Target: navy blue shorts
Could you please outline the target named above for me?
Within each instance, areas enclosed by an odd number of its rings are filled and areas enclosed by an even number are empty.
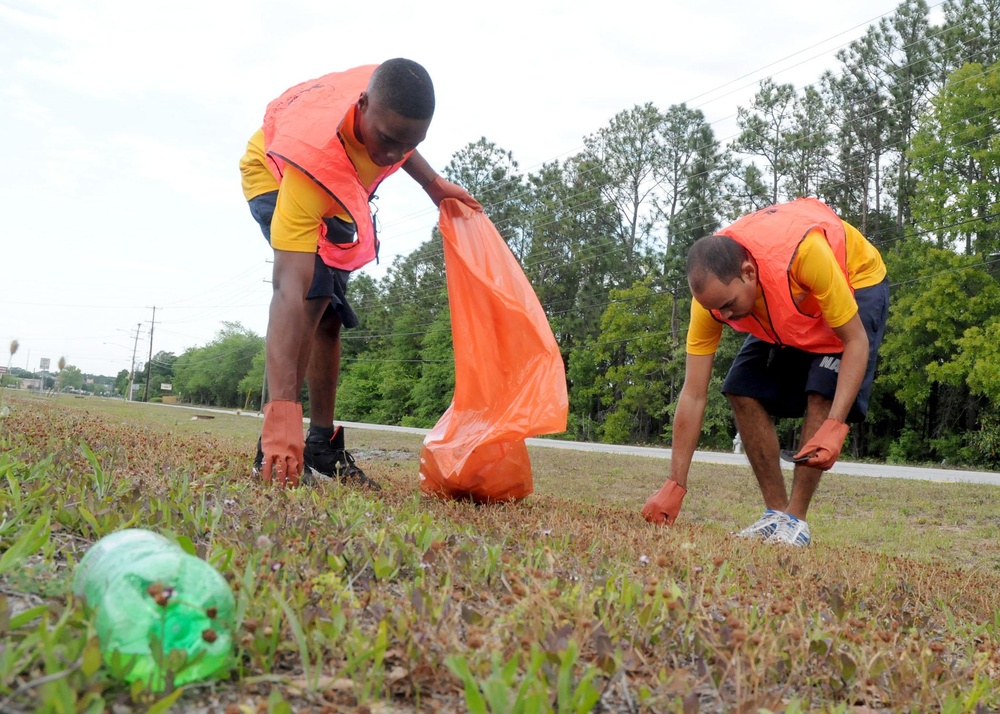
[[[760,401],[770,415],[776,417],[798,418],[805,414],[808,393],[817,393],[832,400],[835,393],[840,364],[841,353],[826,355],[806,352],[795,348],[777,346],[750,335],[746,340],[735,359],[722,387],[723,393],[751,397]],[[858,313],[868,337],[870,349],[866,372],[858,394],[848,416],[848,422],[863,422],[868,409],[878,353],[884,335],[888,314],[889,292],[887,279],[877,285],[855,291]]]
[[[338,313],[343,328],[355,328],[359,323],[358,317],[347,300],[346,289],[351,272],[326,266],[317,253],[315,257],[314,275],[306,299],[329,299],[333,310]],[[266,240],[270,243],[270,226],[276,206],[278,191],[273,191],[254,197],[248,202],[251,214],[259,225]],[[337,243],[349,243],[354,241],[355,225],[333,217],[324,220],[327,226],[327,239]]]

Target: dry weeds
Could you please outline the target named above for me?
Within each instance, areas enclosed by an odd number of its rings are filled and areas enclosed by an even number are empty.
[[[636,512],[665,474],[665,463],[535,450],[537,493],[524,502],[483,507],[420,496],[416,473],[419,438],[354,431],[349,435],[368,474],[385,486],[377,495],[339,486],[288,492],[261,487],[248,475],[256,422],[238,416],[192,422],[189,414],[150,417],[152,407],[115,405],[110,415],[95,399],[77,403],[15,398],[1,429],[0,549],[6,550],[41,517],[51,519],[49,541],[15,570],[0,573],[0,711],[142,711],[164,697],[130,689],[82,665],[97,641],[68,590],[73,566],[96,538],[131,523],[189,539],[231,582],[240,606],[239,667],[227,681],[188,687],[170,710],[187,712],[478,711],[473,690],[498,693],[481,711],[517,711],[588,711],[638,712],[875,711],[992,711],[1000,707],[1000,579],[996,565],[996,491],[976,491],[988,500],[953,537],[963,555],[952,564],[925,549],[915,558],[904,555],[920,533],[892,533],[880,544],[871,525],[847,535],[832,527],[843,501],[874,522],[918,504],[899,483],[873,497],[874,485],[834,483],[817,498],[815,544],[805,551],[747,543],[728,535],[758,510],[749,476],[700,466],[682,520],[671,530],[650,528]],[[933,491],[937,509],[954,512],[944,496],[967,490]],[[937,547],[949,547],[949,531],[934,531]],[[98,456],[99,469],[86,459],[81,441]]]

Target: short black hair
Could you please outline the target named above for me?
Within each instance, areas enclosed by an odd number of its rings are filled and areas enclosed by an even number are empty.
[[[435,108],[435,98],[433,84],[429,74],[425,68],[416,62],[403,58],[394,58],[381,63],[376,69],[370,79],[367,92],[372,100],[406,118],[422,120],[431,119]]]
[[[713,275],[723,283],[728,284],[741,276],[743,262],[749,258],[749,252],[734,239],[725,235],[711,235],[700,238],[693,243],[687,255],[687,277],[693,291],[702,291],[709,275]]]

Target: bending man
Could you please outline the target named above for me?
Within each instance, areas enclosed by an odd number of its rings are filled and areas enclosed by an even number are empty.
[[[670,478],[641,511],[648,522],[671,524],[678,515],[686,491],[689,466],[700,436],[714,356],[724,324],[749,334],[722,385],[766,506],[762,517],[737,535],[800,546],[808,545],[811,538],[806,515],[823,471],[835,464],[849,429],[847,423],[865,419],[877,358],[888,314],[888,286],[886,268],[876,247],[817,199],[800,199],[746,215],[719,233],[696,240],[687,257],[687,275],[693,297],[687,341],[686,375],[675,416]],[[779,457],[779,447],[773,417],[803,417],[802,446],[796,455],[791,493],[787,493]]]
[[[347,299],[346,288],[350,273],[376,259],[379,245],[369,203],[380,182],[400,168],[417,181],[436,205],[445,198],[455,198],[480,211],[482,207],[466,190],[439,177],[415,148],[426,136],[435,106],[434,88],[426,70],[415,62],[401,58],[325,76],[294,86],[267,106],[262,128],[254,134],[240,163],[243,189],[253,215],[274,251],[273,286],[266,347],[267,379],[270,401],[264,408],[264,425],[254,470],[265,480],[295,487],[304,470],[374,487],[346,450],[343,428],[334,429],[334,412],[341,352],[340,327],[354,328],[359,322]],[[310,429],[304,444],[302,409],[298,399],[304,380],[309,385]]]

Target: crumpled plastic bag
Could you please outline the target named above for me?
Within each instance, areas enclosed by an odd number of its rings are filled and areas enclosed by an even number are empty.
[[[568,405],[564,364],[546,316],[532,288],[509,248],[486,216],[451,198],[441,202],[439,224],[443,239],[455,358],[456,384],[452,403],[424,440],[420,458],[420,485],[423,492],[445,497],[486,502],[522,499],[533,491],[532,470],[524,439],[540,434],[563,432],[566,428]]]

